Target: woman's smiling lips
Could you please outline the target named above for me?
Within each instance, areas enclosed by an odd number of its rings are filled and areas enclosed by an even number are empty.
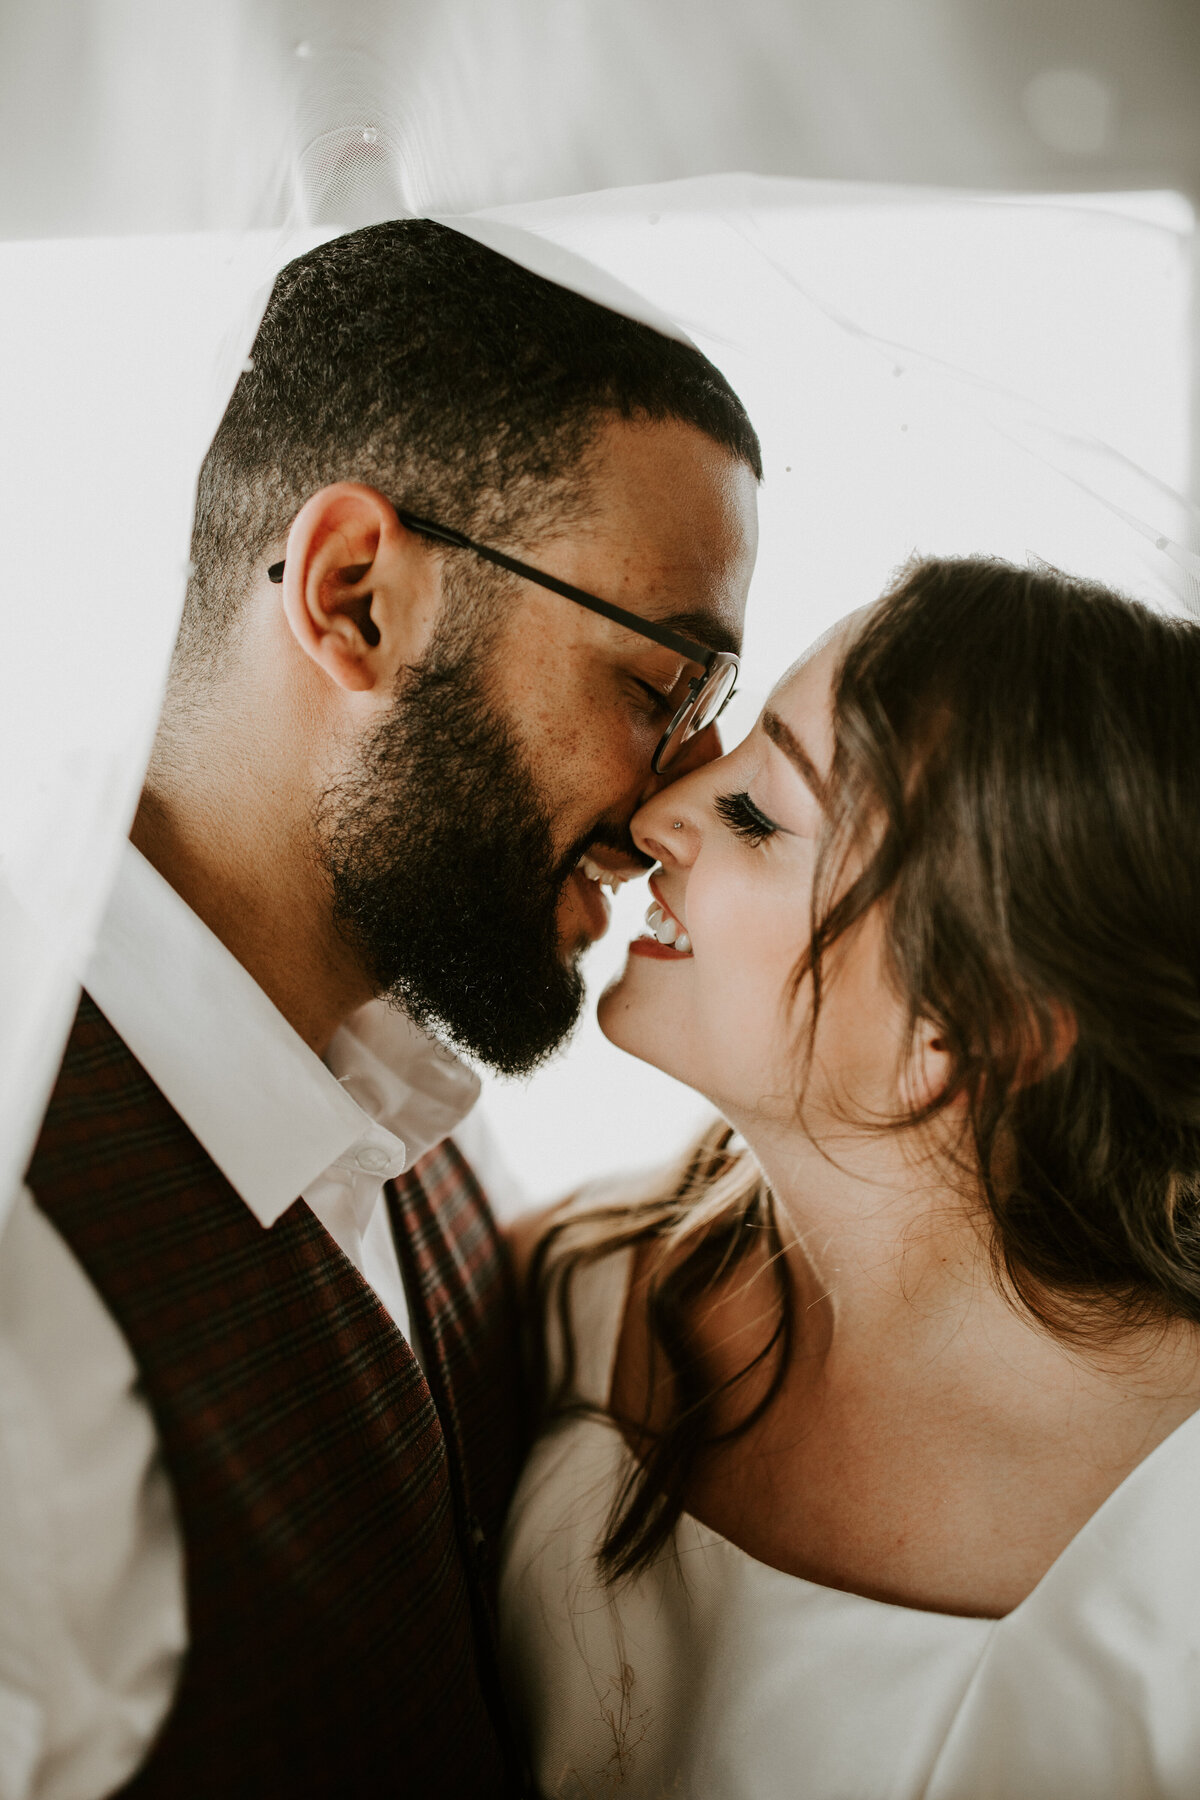
[[[645,917],[653,936],[636,938],[630,945],[630,953],[662,960],[689,960],[692,954],[690,937],[684,926],[671,909],[663,897],[655,875],[649,883],[653,899]]]

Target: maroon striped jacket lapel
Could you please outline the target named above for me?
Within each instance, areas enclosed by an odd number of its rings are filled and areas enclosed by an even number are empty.
[[[471,1171],[452,1141],[447,1140],[391,1185],[392,1220],[408,1290],[417,1308],[431,1383],[441,1420],[453,1447],[452,1469],[461,1473],[465,1525],[487,1588],[517,1468],[513,1448],[521,1449],[524,1414],[519,1358],[517,1296],[507,1256],[498,1257],[490,1211]],[[497,1358],[508,1371],[503,1382],[497,1382]]]
[[[130,1800],[295,1800],[389,1794],[483,1800],[514,1792],[492,1717],[490,1648],[479,1636],[485,1608],[462,1532],[495,1533],[516,1468],[516,1364],[509,1281],[490,1216],[469,1174],[449,1149],[408,1177],[393,1207],[418,1230],[419,1244],[405,1255],[420,1272],[423,1334],[437,1354],[433,1376],[450,1429],[450,1455],[430,1389],[411,1351],[369,1288],[301,1201],[264,1231],[90,1000],[84,996],[29,1173],[31,1190],[86,1267],[134,1352],[174,1486],[185,1543],[190,1646],[175,1704],[145,1766],[124,1791]],[[483,1428],[490,1393],[498,1424]]]

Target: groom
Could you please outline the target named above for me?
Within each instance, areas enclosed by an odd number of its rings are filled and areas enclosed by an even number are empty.
[[[201,475],[187,603],[143,798],[27,1184],[0,1253],[10,1290],[40,1295],[22,1342],[44,1393],[26,1511],[58,1530],[27,1636],[56,1653],[27,1684],[39,1731],[25,1791],[205,1800],[401,1795],[479,1800],[517,1791],[491,1645],[489,1573],[521,1446],[513,1297],[487,1201],[448,1135],[473,1104],[477,1080],[438,1039],[503,1072],[530,1070],[564,1040],[582,1004],[578,954],[605,926],[604,900],[580,859],[620,875],[641,866],[627,822],[662,782],[716,752],[715,731],[678,729],[668,777],[651,771],[660,742],[691,683],[723,681],[720,652],[736,651],[754,552],[759,445],[736,395],[698,352],[532,275],[448,228],[415,220],[372,227],[317,248],[283,271]]]

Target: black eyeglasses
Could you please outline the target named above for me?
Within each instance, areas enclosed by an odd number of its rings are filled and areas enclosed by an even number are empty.
[[[702,676],[690,680],[687,693],[668,725],[652,757],[652,772],[661,774],[690,740],[716,722],[732,695],[741,665],[734,653],[710,649],[689,638],[628,611],[501,552],[478,543],[462,533],[396,508],[397,517],[404,526],[420,535],[464,549],[509,572],[549,590],[669,650],[702,668]],[[268,567],[268,578],[276,584],[282,582],[285,564],[281,561]]]

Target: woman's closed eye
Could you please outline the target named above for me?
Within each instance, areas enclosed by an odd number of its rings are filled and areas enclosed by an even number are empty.
[[[778,828],[756,805],[745,790],[717,797],[714,802],[715,810],[723,822],[742,839],[753,845],[759,845],[777,832]]]

